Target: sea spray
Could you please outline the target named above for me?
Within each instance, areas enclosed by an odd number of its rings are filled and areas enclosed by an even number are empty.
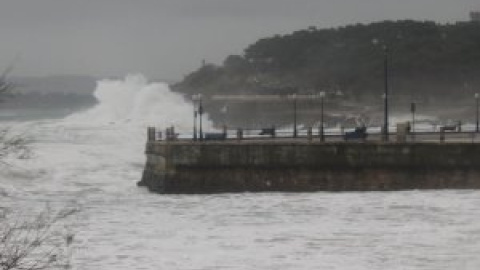
[[[97,86],[94,95],[98,102],[96,106],[87,111],[78,113],[66,118],[64,122],[90,124],[117,124],[130,123],[137,126],[145,126],[149,125],[164,128],[174,125],[177,130],[188,133],[191,132],[193,123],[193,104],[185,99],[182,95],[172,92],[167,84],[163,83],[149,83],[143,75],[136,75],[129,75],[123,80],[114,80],[106,79],[97,82]],[[213,125],[207,120],[209,115],[204,115],[204,127],[209,130]]]
[[[0,176],[12,179],[24,179],[32,185],[47,183],[44,188],[45,194],[58,191],[66,192],[79,190],[79,186],[87,188],[101,188],[105,191],[121,189],[126,191],[135,188],[135,183],[140,179],[145,159],[144,155],[147,126],[154,126],[161,130],[174,124],[177,131],[191,136],[193,121],[193,104],[177,93],[172,92],[166,83],[149,83],[143,75],[130,75],[121,80],[100,80],[94,93],[98,101],[97,105],[87,110],[75,113],[61,120],[36,121],[16,124],[16,128],[24,130],[32,140],[31,147],[33,154],[32,158],[21,160],[12,158],[6,161],[14,166],[0,172]],[[204,116],[204,130],[209,130],[213,124]],[[12,182],[18,192],[26,186],[18,182]],[[25,171],[29,173],[19,173]]]

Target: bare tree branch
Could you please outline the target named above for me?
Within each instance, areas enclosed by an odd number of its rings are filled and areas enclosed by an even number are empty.
[[[17,135],[13,135],[9,128],[0,128],[0,164],[11,166],[3,160],[8,154],[15,154],[19,158],[28,158],[31,153],[27,145],[24,134]],[[0,102],[6,94],[10,93],[15,86],[15,84],[10,81],[8,77],[14,68],[14,64],[12,63],[4,69],[4,70],[0,75]]]
[[[63,247],[71,244],[73,240],[73,234],[63,236],[58,230],[59,223],[78,212],[77,208],[67,208],[53,213],[48,209],[40,213],[32,219],[26,219],[20,216],[15,218],[6,215],[0,219],[0,270],[36,270],[61,268],[69,266]]]
[[[27,218],[18,214],[15,217],[4,208],[0,208],[0,270],[36,270],[64,268],[70,264],[64,260],[64,250],[62,247],[70,245],[73,240],[73,235],[68,235],[68,237],[63,237],[58,230],[57,225],[62,221],[75,214],[79,210],[75,208],[66,208],[56,212],[52,212],[49,208],[42,212],[37,214],[34,218]],[[0,128],[0,164],[12,166],[5,162],[5,158],[10,155],[14,155],[18,158],[29,158],[30,152],[24,134],[16,134],[8,128]],[[0,75],[0,100],[16,86],[8,80],[8,76],[13,69],[13,65],[9,65]]]

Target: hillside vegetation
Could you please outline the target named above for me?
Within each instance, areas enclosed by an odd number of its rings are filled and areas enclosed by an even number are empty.
[[[183,81],[173,86],[175,90],[185,93],[224,94],[254,93],[259,94],[316,93],[320,91],[342,93],[345,100],[364,103],[380,99],[384,85],[384,46],[388,47],[390,79],[392,97],[398,100],[421,100],[426,103],[452,99],[471,98],[475,92],[480,92],[480,23],[464,22],[444,25],[431,22],[407,21],[385,21],[366,25],[359,24],[329,29],[319,29],[312,27],[283,36],[279,35],[261,39],[245,49],[243,55],[231,55],[226,58],[221,66],[206,64],[185,77]]]

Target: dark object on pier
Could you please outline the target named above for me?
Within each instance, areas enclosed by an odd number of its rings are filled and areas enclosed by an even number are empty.
[[[367,128],[363,126],[364,127],[356,127],[354,131],[352,132],[346,132],[344,136],[344,138],[346,141],[351,140],[364,140],[366,139],[368,135],[366,131],[367,129]]]
[[[166,138],[165,139],[169,141],[177,140],[179,135],[179,133],[175,133],[175,129],[173,126],[169,128],[166,128],[165,133]]]
[[[270,136],[274,137],[276,133],[274,126],[273,128],[264,128],[260,130],[262,131],[258,134],[261,135],[272,135]]]
[[[440,128],[442,132],[443,131],[457,131],[457,126],[444,126]]]
[[[440,131],[442,132],[447,131],[455,131],[460,132],[461,130],[461,123],[462,125],[461,121],[458,121],[455,125],[451,125],[440,127]]]
[[[148,141],[155,141],[156,139],[155,132],[156,132],[154,127],[148,127],[147,133],[147,137]]]
[[[226,140],[226,133],[205,133],[204,136],[204,140]]]

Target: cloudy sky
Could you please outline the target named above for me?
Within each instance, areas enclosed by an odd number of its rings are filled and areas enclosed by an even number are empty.
[[[122,76],[128,73],[143,73],[152,78],[177,80],[200,66],[202,59],[214,63],[220,63],[228,54],[241,54],[244,48],[258,39],[276,34],[283,34],[311,26],[322,28],[359,22],[364,23],[387,19],[407,19],[432,20],[440,22],[452,22],[468,19],[469,10],[480,9],[480,2],[476,0],[0,0],[0,69],[15,61],[15,75],[84,74],[98,76]]]

